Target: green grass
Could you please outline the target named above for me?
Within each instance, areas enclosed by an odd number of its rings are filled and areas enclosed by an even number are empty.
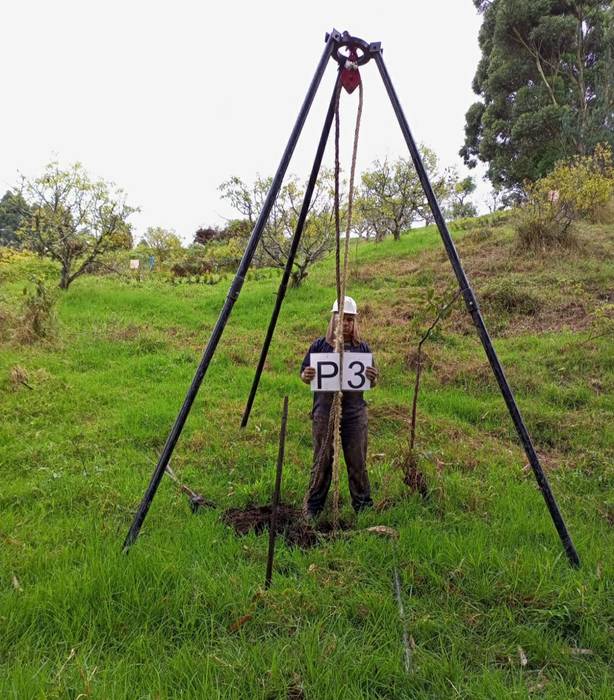
[[[308,479],[311,455],[309,390],[297,379],[298,366],[311,339],[323,333],[334,292],[333,261],[320,263],[300,289],[289,291],[248,429],[238,427],[278,284],[277,276],[247,281],[171,462],[180,478],[219,506],[194,516],[169,479],[162,482],[138,542],[126,557],[120,547],[227,292],[229,279],[214,287],[126,283],[110,278],[82,277],[59,299],[57,338],[26,347],[7,340],[0,348],[0,698],[500,698],[609,698],[612,685],[612,409],[613,368],[607,322],[607,294],[613,271],[611,227],[586,227],[578,252],[551,259],[526,258],[514,252],[511,229],[498,229],[487,241],[473,239],[471,230],[455,236],[493,338],[581,558],[581,569],[570,569],[469,320],[459,305],[425,349],[429,357],[420,395],[417,448],[432,495],[426,503],[403,487],[397,465],[405,447],[414,375],[405,362],[433,314],[427,309],[429,288],[441,295],[453,279],[433,228],[409,232],[398,242],[352,245],[350,292],[365,311],[362,327],[382,370],[382,383],[370,396],[370,473],[375,500],[390,507],[354,518],[342,480],[343,515],[358,529],[382,523],[400,531],[397,544],[360,531],[304,552],[278,542],[273,587],[262,593],[267,539],[253,535],[238,539],[219,519],[224,508],[268,501],[272,487],[282,396],[291,396],[283,500],[299,505]],[[22,289],[32,271],[53,274],[31,262],[0,271],[0,302],[17,314]],[[402,634],[391,582],[395,564],[401,573],[408,628],[414,644],[410,674],[403,667]],[[25,369],[30,389],[9,379],[15,365]],[[246,614],[252,616],[235,630],[232,624]]]

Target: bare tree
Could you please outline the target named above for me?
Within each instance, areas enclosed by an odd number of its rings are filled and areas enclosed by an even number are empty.
[[[322,171],[315,187],[300,243],[294,260],[291,281],[292,286],[299,286],[307,275],[310,266],[325,255],[334,245],[333,179],[331,171]],[[290,177],[288,182],[281,189],[272,208],[268,221],[264,229],[260,245],[264,256],[264,262],[280,268],[285,267],[304,196],[304,187],[296,177]],[[251,187],[237,177],[233,177],[219,186],[223,197],[228,199],[235,210],[253,227],[260,212],[272,182],[271,178],[262,178],[258,176]]]

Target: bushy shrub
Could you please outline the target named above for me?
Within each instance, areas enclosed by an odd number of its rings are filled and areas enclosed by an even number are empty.
[[[212,243],[204,247],[200,245],[194,245],[183,251],[182,255],[175,260],[171,266],[171,273],[176,277],[199,277],[213,273],[217,274],[236,269],[243,254],[243,247],[240,239],[234,238],[229,240],[217,243]]]
[[[25,250],[18,250],[6,247],[0,247],[0,282],[13,282],[21,280],[24,278],[32,278],[51,279],[57,275],[57,266],[56,264],[29,251]]]
[[[41,340],[51,340],[57,333],[57,323],[55,309],[57,295],[49,291],[43,280],[39,278],[34,280],[34,288],[26,287],[23,291],[23,300],[20,308],[15,309],[10,305],[0,301],[0,342],[14,342],[20,344],[31,344]]]
[[[614,194],[614,168],[610,146],[598,145],[591,156],[577,156],[568,161],[562,161],[557,164],[550,174],[527,187],[527,200],[520,209],[517,230],[521,247],[530,250],[546,250],[555,247],[567,247],[574,242],[573,224],[580,219],[587,219],[594,222],[603,217]]]
[[[486,305],[494,312],[506,314],[534,315],[541,308],[542,304],[541,300],[533,293],[529,290],[520,286],[511,279],[505,279],[493,283],[486,288],[482,294],[482,298]]]
[[[487,226],[483,226],[476,229],[472,234],[474,239],[478,241],[484,241],[488,240],[492,238],[494,234],[493,229]]]
[[[212,273],[204,273],[199,275],[179,276],[171,278],[171,281],[175,284],[184,285],[195,284],[214,285],[219,283],[224,277],[223,275]]]
[[[504,226],[510,224],[514,217],[514,209],[505,209],[492,212],[484,217],[482,217],[482,222],[493,228]]]
[[[56,332],[56,322],[55,307],[57,300],[57,296],[49,291],[43,280],[37,278],[34,282],[34,289],[24,288],[24,296],[19,327],[16,332],[17,340],[22,343],[31,343],[40,340],[52,338]]]
[[[450,223],[450,227],[454,230],[469,230],[478,227],[483,223],[479,217],[466,217],[456,219]]]
[[[203,248],[199,246],[193,246],[184,251],[180,258],[176,259],[172,264],[170,270],[173,276],[177,278],[184,278],[202,275],[212,272],[213,266]]]

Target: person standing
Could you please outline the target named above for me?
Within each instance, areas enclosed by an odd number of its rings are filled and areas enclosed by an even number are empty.
[[[367,405],[361,391],[344,391],[342,397],[341,442],[348,472],[349,487],[353,509],[357,512],[373,505],[367,471],[368,418]],[[307,517],[314,518],[323,510],[332,479],[333,447],[333,430],[329,428],[329,419],[335,391],[315,391],[313,396],[312,431],[314,454],[309,486],[304,499],[303,510]],[[344,302],[343,327],[344,352],[371,353],[368,344],[360,339],[357,304],[351,297],[346,296]],[[338,316],[338,306],[336,300],[333,306],[326,336],[316,339],[309,348],[301,365],[300,376],[303,383],[310,384],[315,376],[315,368],[309,366],[311,353],[331,353],[335,351],[335,332]],[[379,374],[373,363],[364,371],[372,387],[376,385]]]

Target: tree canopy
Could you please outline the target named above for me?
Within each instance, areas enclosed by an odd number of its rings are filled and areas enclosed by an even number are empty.
[[[147,248],[158,258],[160,262],[164,262],[175,253],[179,252],[182,248],[182,242],[178,235],[172,230],[157,226],[155,227],[148,227],[142,238],[139,242],[139,246]]]
[[[518,189],[525,180],[534,181],[548,173],[557,161],[574,155],[591,153],[599,142],[614,143],[614,10],[611,2],[600,0],[474,0],[474,5],[484,16],[479,38],[482,54],[473,83],[473,89],[483,99],[471,106],[466,114],[465,143],[460,153],[470,168],[480,160],[488,164],[487,175],[495,188]]]
[[[29,213],[28,205],[20,193],[8,190],[4,195],[0,201],[0,245],[14,247],[18,247],[20,244],[18,233],[20,227],[24,219]]]

